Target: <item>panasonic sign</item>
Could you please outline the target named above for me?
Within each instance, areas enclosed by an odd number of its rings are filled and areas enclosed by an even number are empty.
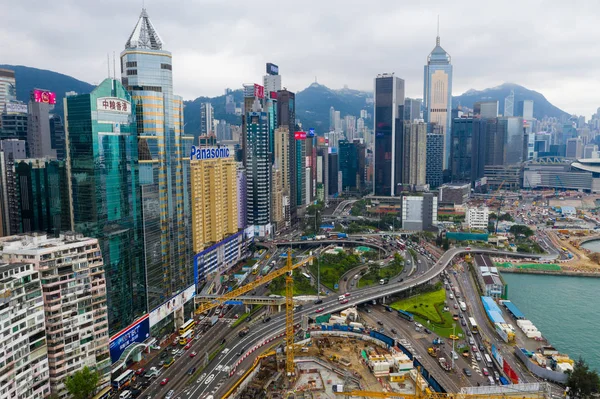
[[[226,158],[230,157],[230,149],[227,147],[207,147],[199,148],[193,145],[191,147],[190,160],[202,160],[209,159]]]

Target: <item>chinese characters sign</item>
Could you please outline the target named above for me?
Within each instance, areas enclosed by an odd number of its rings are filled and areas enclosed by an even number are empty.
[[[255,97],[260,99],[264,98],[264,86],[258,85],[259,84],[254,84],[254,95]]]
[[[150,335],[149,317],[146,315],[110,339],[110,356],[113,363],[117,361],[125,350],[131,345],[137,343],[144,342]]]
[[[124,114],[131,114],[131,103],[125,100],[113,97],[102,97],[97,99],[97,110]]]

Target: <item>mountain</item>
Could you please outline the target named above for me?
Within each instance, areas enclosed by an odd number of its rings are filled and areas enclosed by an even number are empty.
[[[315,82],[303,90],[296,93],[296,118],[301,121],[304,129],[315,128],[317,134],[327,132],[329,128],[329,112],[331,105],[340,113],[342,118],[347,115],[359,116],[362,109],[368,109],[369,115],[373,113],[372,105],[373,93],[344,88],[335,90]],[[57,96],[55,113],[63,115],[62,99],[69,90],[82,94],[91,92],[95,86],[66,75],[51,71],[24,66],[0,65],[0,68],[14,69],[17,82],[17,98],[27,103],[30,91],[34,88],[42,88],[55,92]],[[534,118],[541,119],[545,116],[561,118],[571,116],[553,105],[540,93],[512,83],[506,83],[499,86],[479,91],[472,89],[459,96],[453,97],[453,107],[460,105],[471,108],[476,101],[498,100],[500,113],[504,112],[504,100],[513,89],[515,93],[515,111],[519,100],[534,100]],[[200,131],[200,102],[211,102],[215,112],[215,119],[224,120],[232,124],[241,124],[241,117],[225,113],[225,95],[214,97],[199,97],[191,101],[184,101],[185,133],[190,134]],[[237,105],[243,102],[243,91],[239,89],[231,92]],[[372,121],[365,121],[367,126],[372,126]]]
[[[316,133],[323,133],[329,131],[330,113],[330,107],[333,106],[336,111],[340,111],[341,118],[347,115],[352,115],[358,118],[362,109],[367,109],[370,114],[372,114],[372,104],[373,94],[370,92],[365,92],[346,88],[337,90],[334,90],[315,82],[302,91],[296,93],[296,118],[300,120],[304,129],[315,128]]]
[[[490,101],[499,100],[499,113],[504,115],[504,99],[514,90],[515,97],[514,100],[514,109],[516,114],[518,102],[524,100],[533,100],[534,104],[534,117],[539,120],[546,116],[560,118],[564,116],[569,117],[568,113],[551,104],[542,94],[519,85],[511,83],[505,83],[499,86],[478,91],[471,89],[459,96],[453,96],[453,109],[461,105],[472,109],[475,102],[482,101]]]
[[[54,112],[62,117],[63,113],[63,100],[66,92],[74,91],[80,94],[85,94],[91,92],[95,86],[66,75],[57,72],[18,65],[0,65],[0,68],[14,70],[15,74],[17,93],[17,99],[26,103],[29,101],[30,91],[35,88],[45,89],[56,93],[57,101]]]

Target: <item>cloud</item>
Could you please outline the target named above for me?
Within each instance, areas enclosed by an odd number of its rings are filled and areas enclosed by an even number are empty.
[[[600,28],[596,22],[597,2],[578,0],[570,2],[554,0],[480,2],[432,0],[425,3],[384,0],[369,2],[354,0],[305,0],[301,2],[189,0],[146,0],[145,4],[152,21],[164,41],[164,48],[173,53],[175,92],[189,100],[202,95],[219,95],[225,87],[238,88],[243,83],[261,82],[266,61],[279,64],[284,85],[292,90],[301,90],[317,78],[320,83],[336,88],[346,85],[356,89],[372,90],[374,75],[384,72],[394,72],[406,81],[407,96],[422,97],[423,67],[427,56],[435,44],[437,14],[441,16],[441,45],[451,54],[454,67],[454,95],[472,88],[481,89],[507,82],[515,82],[543,93],[553,103],[569,112],[591,116],[600,104],[593,94],[600,91],[600,79],[595,67],[600,63],[600,53],[595,51]],[[109,0],[99,2],[68,0],[45,2],[38,0],[0,0],[0,8],[9,11],[0,28],[0,62],[25,65],[58,71],[92,83],[101,81],[107,74],[106,54],[120,53],[138,18],[141,2]]]

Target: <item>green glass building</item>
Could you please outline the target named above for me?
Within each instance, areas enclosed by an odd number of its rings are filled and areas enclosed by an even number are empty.
[[[109,315],[109,331],[111,335],[130,325],[134,320],[147,312],[145,272],[142,256],[143,245],[140,200],[136,111],[131,96],[119,81],[107,78],[89,94],[65,97],[65,124],[67,149],[68,179],[71,185],[72,199],[72,223],[74,230],[87,236],[99,239],[102,252],[107,283],[107,303]]]
[[[69,205],[69,195],[65,161],[43,159],[28,159],[16,161],[14,165],[14,174],[17,194],[19,198],[17,202],[20,228],[21,233],[39,232],[43,231],[56,237],[62,232],[70,230]]]

